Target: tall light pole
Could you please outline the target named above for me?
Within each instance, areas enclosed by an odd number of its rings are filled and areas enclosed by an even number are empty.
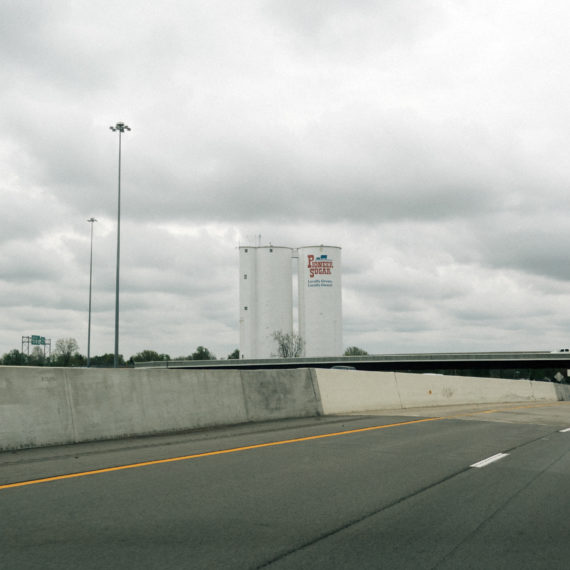
[[[111,130],[119,133],[119,144],[118,167],[118,201],[117,234],[117,246],[116,269],[116,289],[115,312],[115,334],[114,357],[114,368],[118,368],[119,344],[119,279],[120,257],[120,216],[121,194],[121,137],[124,132],[132,130],[127,125],[122,122],[118,122],[115,126],[110,127]]]
[[[90,347],[91,325],[91,318],[92,296],[92,270],[93,248],[93,223],[97,221],[94,217],[87,220],[91,225],[90,238],[90,270],[89,293],[89,302],[88,325],[88,332],[87,355],[87,367],[91,366],[90,365]]]

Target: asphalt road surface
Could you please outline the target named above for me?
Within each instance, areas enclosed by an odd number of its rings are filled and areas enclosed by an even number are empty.
[[[570,563],[570,402],[547,404],[514,404],[426,409],[282,421],[173,435],[0,453],[0,569],[22,569],[269,568],[273,569],[368,568],[467,568],[568,569]]]

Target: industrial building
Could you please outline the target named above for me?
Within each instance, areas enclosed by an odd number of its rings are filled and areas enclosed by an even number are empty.
[[[269,358],[276,352],[275,343],[272,335],[276,331],[291,333],[293,329],[292,266],[293,248],[272,246],[256,247],[239,247],[240,263],[240,354],[242,358]]]
[[[240,288],[240,356],[245,359],[271,358],[277,356],[278,349],[273,334],[278,331],[287,334],[293,334],[293,267],[296,259],[298,282],[298,333],[304,342],[303,357],[340,356],[343,350],[342,329],[341,247],[333,246],[307,246],[298,248],[270,246],[239,246]]]

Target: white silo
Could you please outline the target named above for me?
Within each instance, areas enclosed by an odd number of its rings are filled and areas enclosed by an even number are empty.
[[[299,334],[304,341],[305,347],[304,355],[308,357],[333,356],[339,356],[343,353],[342,330],[341,257],[341,248],[334,246],[321,246],[302,247],[298,249],[299,325]]]
[[[286,334],[292,333],[293,318],[292,313],[292,249],[288,247],[270,246],[257,247],[240,247],[240,353],[243,358],[268,358],[277,355],[277,345],[272,335],[277,331],[281,331]]]

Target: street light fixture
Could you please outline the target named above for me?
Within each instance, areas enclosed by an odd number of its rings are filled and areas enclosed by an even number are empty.
[[[119,133],[119,145],[118,168],[118,201],[117,234],[117,246],[116,269],[116,288],[115,311],[115,334],[114,357],[114,368],[118,368],[119,342],[119,278],[120,256],[120,216],[121,194],[121,135],[126,131],[132,130],[127,125],[122,122],[118,122],[115,126],[110,127],[111,130]]]
[[[91,325],[91,318],[92,296],[92,270],[93,248],[93,223],[97,221],[94,217],[87,220],[91,225],[91,229],[90,233],[91,237],[90,242],[90,270],[89,293],[89,305],[88,328],[87,358],[87,367],[91,366],[90,365],[90,347]]]

